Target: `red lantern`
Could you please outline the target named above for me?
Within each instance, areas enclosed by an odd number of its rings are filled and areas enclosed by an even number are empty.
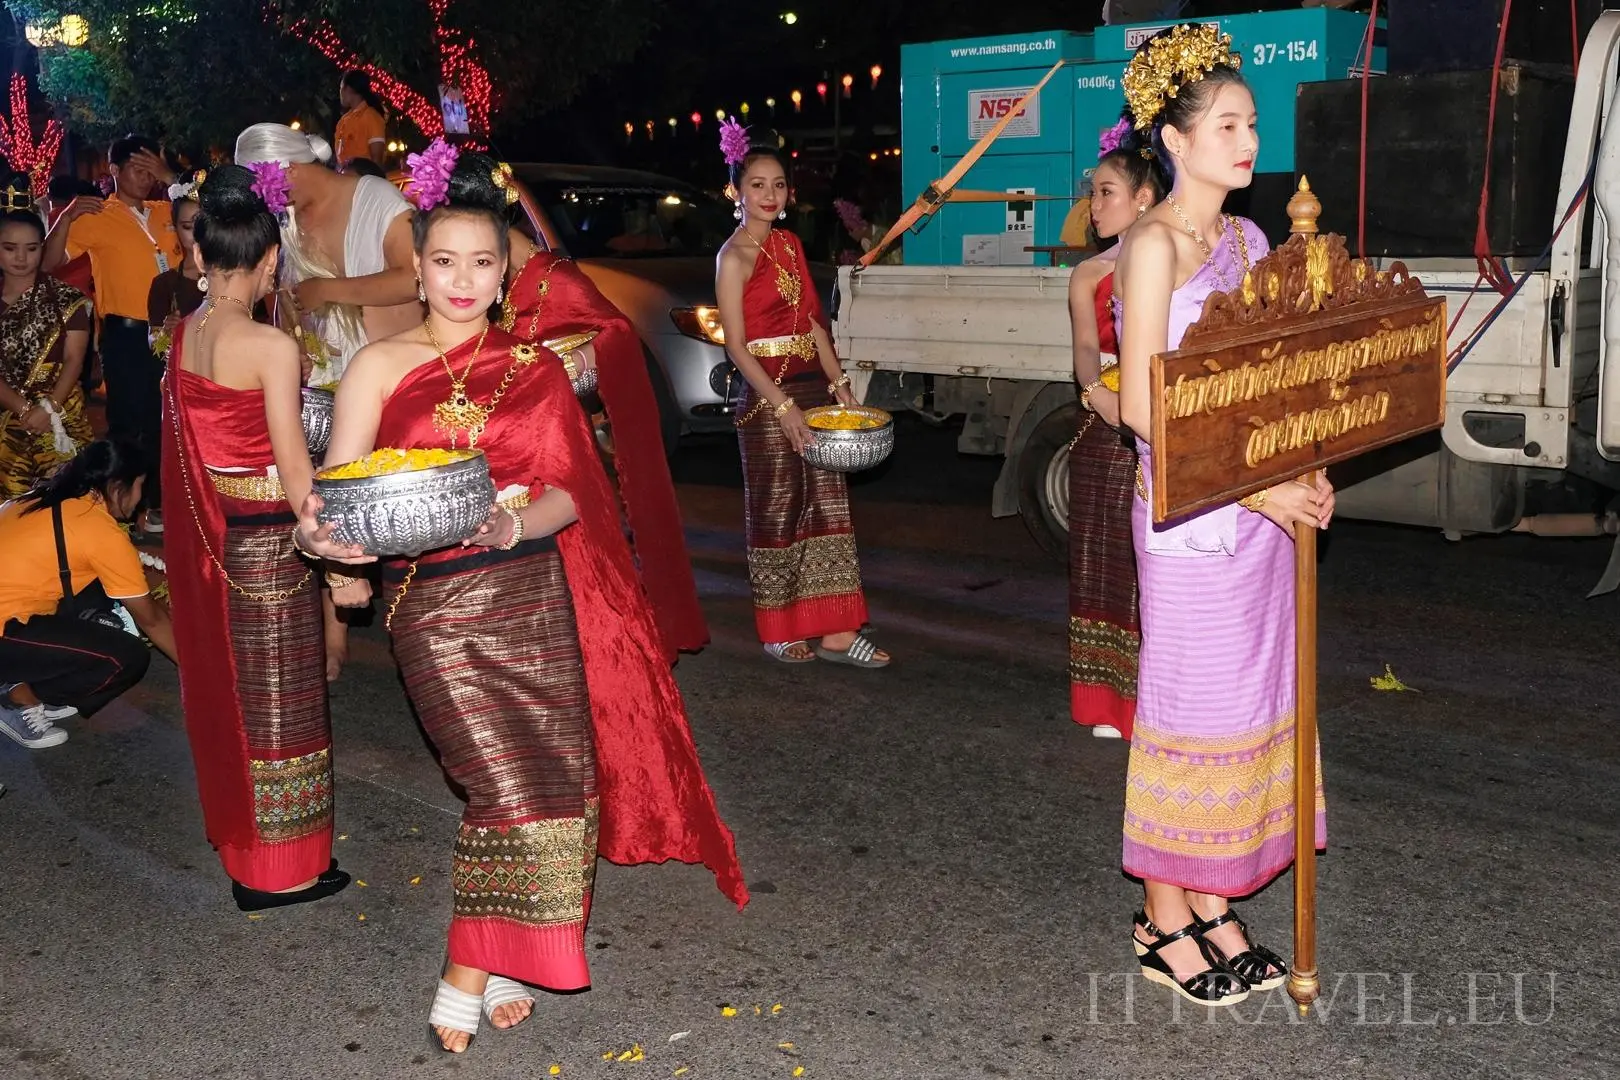
[[[694,127],[694,130],[700,130],[701,128],[703,117],[700,111],[693,111],[689,118]]]
[[[828,85],[825,81],[816,83],[816,91],[825,105],[828,92]]]
[[[851,74],[845,74],[841,80],[843,91],[843,96],[847,99],[851,97],[851,92],[854,79]]]

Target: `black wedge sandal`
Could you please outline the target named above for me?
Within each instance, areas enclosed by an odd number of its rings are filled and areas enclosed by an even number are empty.
[[[1164,934],[1140,911],[1135,918],[1135,926],[1156,938],[1152,944],[1143,943],[1133,931],[1132,938],[1143,976],[1150,981],[1168,987],[1187,1000],[1208,1007],[1224,1007],[1234,1005],[1246,999],[1249,993],[1249,986],[1242,977],[1228,967],[1221,952],[1199,936],[1198,921],[1170,934]],[[1209,968],[1183,981],[1177,980],[1173,969],[1159,953],[1163,948],[1182,940],[1195,940]]]
[[[1275,989],[1286,982],[1289,970],[1285,962],[1271,950],[1254,944],[1246,925],[1233,909],[1206,921],[1194,912],[1198,934],[1202,940],[1211,931],[1225,925],[1236,923],[1248,948],[1243,951],[1226,957],[1226,965],[1253,989],[1264,991]]]

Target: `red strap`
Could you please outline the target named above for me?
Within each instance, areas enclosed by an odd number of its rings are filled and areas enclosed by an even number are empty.
[[[1358,212],[1358,257],[1364,260],[1366,256],[1367,171],[1370,78],[1374,52],[1374,38],[1380,0],[1373,0],[1362,48],[1361,73],[1361,101]]]
[[[1500,84],[1500,74],[1504,59],[1506,40],[1513,0],[1504,0],[1498,35],[1498,41],[1492,71],[1489,108],[1485,135],[1486,139],[1481,195],[1478,209],[1475,253],[1481,274],[1494,288],[1505,294],[1512,289],[1512,278],[1492,256],[1487,224],[1489,204],[1494,127]]]

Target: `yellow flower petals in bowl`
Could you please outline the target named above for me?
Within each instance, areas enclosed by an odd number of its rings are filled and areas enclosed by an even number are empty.
[[[808,409],[803,415],[815,441],[804,449],[804,459],[815,467],[834,472],[856,472],[876,466],[889,456],[894,444],[894,425],[892,416],[883,410],[863,405],[851,406],[832,405]]]
[[[402,472],[412,472],[453,464],[478,456],[478,452],[469,450],[416,449],[409,450],[380,449],[359,460],[322,470],[317,476],[323,480],[340,480],[389,475]]]

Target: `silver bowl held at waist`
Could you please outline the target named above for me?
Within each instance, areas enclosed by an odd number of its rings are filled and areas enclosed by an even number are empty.
[[[308,450],[312,459],[318,462],[328,447],[332,430],[335,395],[329,388],[302,387],[302,405],[301,416]]]
[[[882,410],[866,406],[847,407],[834,405],[811,408],[804,413],[813,441],[804,448],[803,457],[811,465],[829,471],[846,473],[863,471],[881,464],[892,452],[894,444],[894,426],[892,417]],[[853,412],[884,421],[879,427],[845,430],[832,430],[816,427],[813,420],[817,417],[842,412]]]
[[[369,555],[416,555],[455,544],[472,536],[488,518],[496,494],[485,454],[475,451],[467,459],[432,468],[345,479],[315,479],[314,488],[325,504],[317,516],[320,523],[334,522],[334,538],[341,542],[358,545]]]

